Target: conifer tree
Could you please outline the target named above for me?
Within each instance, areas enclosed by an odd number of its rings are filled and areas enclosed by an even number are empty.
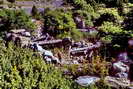
[[[33,17],[37,15],[38,14],[38,10],[35,5],[32,7],[31,13]]]

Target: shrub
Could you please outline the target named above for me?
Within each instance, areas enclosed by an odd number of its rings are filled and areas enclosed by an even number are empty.
[[[101,31],[107,34],[119,34],[123,31],[120,26],[116,26],[111,22],[104,22],[100,28],[99,26],[100,31]]]
[[[93,21],[92,20],[97,17],[99,17],[97,16],[99,15],[94,12],[89,13],[88,11],[82,10],[77,10],[73,13],[78,13],[79,15],[83,17],[84,20],[86,25],[89,26],[93,26]]]
[[[99,27],[100,35],[102,36],[100,36],[102,41],[105,43],[111,43],[113,46],[113,39],[114,41],[117,37],[117,41],[119,37],[120,39],[120,35],[121,37],[125,36],[122,34],[124,34],[124,30],[119,26],[115,25],[111,22],[105,22],[102,24],[103,25]]]
[[[53,10],[55,11],[51,10],[46,12],[45,11],[44,18],[44,26],[45,30],[51,34],[56,36],[57,35],[62,33],[66,31],[67,32],[71,31],[72,29],[76,28],[76,23],[75,25],[74,21],[72,17],[72,13],[68,11],[66,12],[65,12],[61,10]]]
[[[49,65],[45,64],[44,60],[39,56],[36,56],[39,54],[32,52],[32,50],[20,48],[15,47],[12,45],[9,46],[9,48],[5,48],[4,45],[0,44],[0,49],[1,47],[0,54],[0,88],[5,89],[21,88],[22,89],[31,89],[35,88],[40,89],[59,89],[57,88],[64,89],[70,89],[71,83],[69,79],[65,79],[62,75],[62,72],[54,67],[53,65]]]
[[[8,31],[12,29],[34,29],[35,27],[35,26],[31,21],[30,17],[22,10],[15,10],[3,9],[1,10],[0,11],[0,16],[1,20],[0,27],[1,31]]]
[[[100,17],[96,19],[95,24],[97,26],[101,26],[99,25],[103,24],[104,21],[107,21],[112,22],[116,24],[119,24],[119,21],[123,21],[123,17],[121,16],[119,16],[119,14],[117,10],[118,9],[110,8],[103,8],[97,12],[100,14]]]
[[[91,63],[85,63],[81,66],[74,64],[70,66],[67,67],[70,72],[71,70],[71,72],[74,77],[87,75],[91,75],[95,76],[93,75],[97,76],[104,77],[108,75],[109,64],[110,63],[106,62],[107,61],[99,56],[95,56],[95,58],[94,56]],[[79,70],[80,69],[82,70]]]
[[[73,40],[78,41],[82,40],[84,37],[84,35],[80,30],[76,29],[70,29],[72,30],[68,32],[64,32],[61,34],[57,35],[57,38],[61,38],[62,40],[62,38],[71,37]]]
[[[83,39],[83,33],[81,32],[77,29],[72,29],[70,35],[71,33],[71,36],[75,41],[79,41]]]

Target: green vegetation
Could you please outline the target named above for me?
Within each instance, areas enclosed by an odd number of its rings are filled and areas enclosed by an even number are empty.
[[[31,21],[30,17],[22,10],[15,10],[3,9],[1,10],[0,11],[0,16],[1,20],[0,27],[1,32],[6,31],[8,31],[12,29],[35,29],[35,26]]]
[[[76,24],[75,24],[73,19],[72,16],[72,12],[69,11],[65,12],[62,10],[56,10],[52,11],[48,10],[50,11],[46,11],[44,15],[44,27],[47,31],[47,32],[51,34],[62,38],[63,37],[74,36],[74,37],[79,35],[81,34],[77,34],[81,32],[76,31]],[[55,13],[57,14],[52,14]]]
[[[98,56],[97,56],[93,57],[93,58],[91,63],[83,63],[83,65],[81,66],[74,64],[70,66],[67,66],[67,68],[71,71],[72,75],[76,77],[76,76],[91,75],[99,76],[103,78],[108,75],[108,73],[109,67],[108,69],[109,62],[106,62],[105,59],[102,58]],[[81,67],[84,68],[80,71],[77,70]]]
[[[0,47],[1,48],[0,55],[1,53],[0,62],[0,80],[0,88],[5,89],[19,89],[17,88],[26,89],[31,89],[35,88],[42,89],[51,89],[55,88],[66,89],[70,89],[71,83],[71,82],[63,77],[61,71],[59,71],[59,69],[54,68],[54,66],[53,65],[49,65],[45,64],[44,60],[41,57],[37,56],[39,54],[32,52],[28,49],[17,48],[12,45],[8,46],[11,48],[6,48],[1,42]]]
[[[108,73],[109,69],[109,65],[112,60],[112,58],[117,57],[111,52],[127,49],[127,40],[133,37],[133,9],[132,11],[133,4],[132,0],[64,0],[66,7],[56,8],[45,8],[45,11],[40,13],[35,5],[33,7],[31,12],[31,16],[26,14],[24,10],[11,8],[9,9],[0,9],[0,38],[3,37],[3,33],[9,31],[13,29],[24,29],[32,31],[36,28],[36,24],[31,21],[34,19],[41,20],[44,25],[42,29],[44,33],[48,33],[56,39],[60,38],[61,39],[67,37],[71,37],[74,41],[78,41],[85,40],[95,43],[95,41],[101,41],[103,45],[95,54],[92,59],[91,63],[84,61],[82,65],[75,65],[66,66],[68,65],[59,66],[51,64],[46,64],[44,60],[38,52],[34,52],[30,49],[26,49],[17,47],[11,44],[10,43],[9,48],[6,48],[3,41],[0,44],[0,88],[3,89],[112,89],[106,85],[102,80],[94,85],[86,87],[82,87],[74,83],[73,79],[75,78],[79,76],[86,75],[95,75],[101,77],[103,80],[105,76],[109,75]],[[95,28],[96,32],[82,32],[78,29],[76,21],[74,20],[75,14],[81,18],[81,20],[85,22],[85,28],[82,28],[83,31],[84,29],[91,30],[88,28]],[[69,58],[67,54],[66,55],[67,51],[62,49],[62,51],[58,49],[58,52],[61,52],[65,59]],[[66,69],[71,72],[72,80],[69,75],[64,75],[62,70]],[[40,0],[40,2],[53,1],[51,0]],[[8,0],[10,2],[14,4],[15,0]],[[71,6],[73,9],[67,9],[67,6]],[[77,70],[81,67],[83,68],[81,71]],[[57,50],[54,49],[57,55]],[[94,40],[90,40],[91,37]]]
[[[63,72],[58,68],[57,68],[53,65],[49,64],[46,64],[44,60],[40,57],[38,53],[34,52],[33,51],[29,49],[25,49],[16,47],[11,44],[10,44],[9,48],[6,48],[3,43],[2,41],[0,44],[0,81],[0,88],[5,89],[19,89],[17,88],[24,89],[31,89],[35,88],[40,89],[101,89],[96,86],[89,86],[85,88],[83,87],[78,86],[78,85],[73,83],[73,81],[65,76],[63,76]],[[101,64],[97,66],[97,64],[93,64],[94,68],[102,68],[99,66],[103,66],[104,69],[105,65],[103,61],[103,65]],[[93,63],[99,63],[100,61],[95,62]],[[106,71],[101,72],[101,75],[103,73]],[[96,73],[96,70],[95,71]]]

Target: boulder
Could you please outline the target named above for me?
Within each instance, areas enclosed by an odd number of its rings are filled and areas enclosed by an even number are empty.
[[[52,52],[44,49],[43,52],[43,54],[42,54],[44,58],[47,58],[46,61],[49,62],[56,64],[56,63],[60,63],[60,60],[56,57],[54,56]]]
[[[118,72],[124,72],[122,73],[127,72],[129,71],[129,66],[120,61],[117,62],[113,64],[113,69]]]
[[[26,31],[25,32],[21,32],[21,34],[22,36],[31,37],[31,36],[30,32]]]
[[[52,58],[53,57],[53,53],[52,52],[47,50],[43,50],[43,55],[46,56],[50,56]]]
[[[52,61],[52,63],[56,64],[57,63],[61,64],[60,63],[60,60],[56,57],[53,56]]]
[[[117,73],[115,76],[119,78],[128,78],[128,73],[119,72],[121,73]]]
[[[128,56],[127,52],[121,52],[123,53],[119,53],[118,58],[117,56],[118,60],[119,60],[125,63],[128,63],[130,61]]]
[[[37,43],[33,43],[32,45],[31,43],[31,48],[38,51],[42,53],[44,52],[44,48],[43,50],[42,46],[38,45]]]
[[[94,84],[100,80],[100,78],[99,77],[89,76],[82,76],[78,77],[75,81],[77,83],[82,86],[88,86],[92,84]]]
[[[47,63],[51,63],[52,60],[50,60],[52,59],[47,56],[44,57],[44,58]]]

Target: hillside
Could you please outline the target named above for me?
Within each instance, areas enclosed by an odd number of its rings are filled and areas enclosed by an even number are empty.
[[[0,68],[0,89],[132,89],[133,83],[133,30],[133,4],[132,0],[37,0],[39,1],[31,0],[2,0],[0,3]]]

